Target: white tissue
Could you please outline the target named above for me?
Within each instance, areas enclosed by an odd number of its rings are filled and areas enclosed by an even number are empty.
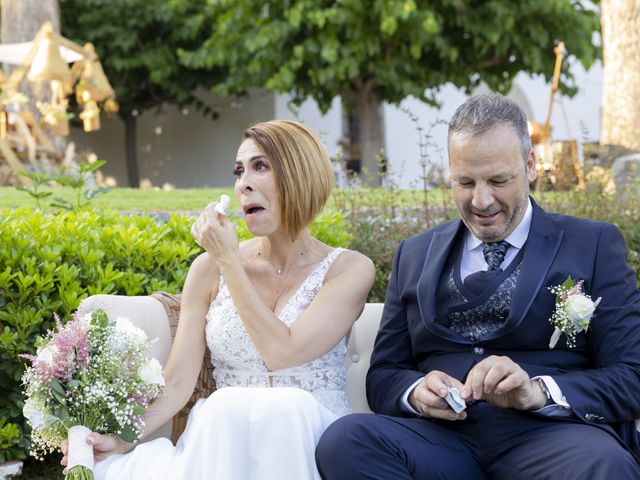
[[[448,389],[445,399],[451,408],[457,413],[459,413],[466,409],[466,402],[460,397],[459,392],[456,388],[452,387]]]
[[[220,200],[216,205],[215,207],[216,211],[222,215],[227,215],[227,210],[229,206],[230,202],[230,198],[227,194],[222,194],[220,198]]]

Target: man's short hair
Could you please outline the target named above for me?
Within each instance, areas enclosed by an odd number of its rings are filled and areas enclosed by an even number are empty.
[[[244,132],[243,139],[252,139],[271,163],[274,172],[276,189],[280,206],[283,229],[295,239],[302,229],[308,226],[324,206],[334,185],[334,173],[328,153],[318,136],[308,127],[298,122],[274,120],[267,122],[259,123],[250,127]]]
[[[497,125],[502,124],[511,126],[520,139],[522,155],[526,163],[532,147],[528,129],[527,118],[524,112],[517,103],[497,93],[488,93],[471,97],[458,107],[449,123],[448,142],[454,133],[467,132],[474,136],[482,134]]]

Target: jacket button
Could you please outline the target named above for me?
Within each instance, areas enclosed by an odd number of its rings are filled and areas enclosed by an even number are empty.
[[[598,415],[590,413],[589,413],[585,415],[585,419],[590,422],[598,423],[603,421],[605,419],[604,418]]]
[[[477,347],[477,346],[473,348],[473,351],[475,355],[483,355],[484,353],[484,349],[481,347]]]
[[[358,363],[360,359],[360,356],[357,354],[353,354],[351,358],[353,363]]]

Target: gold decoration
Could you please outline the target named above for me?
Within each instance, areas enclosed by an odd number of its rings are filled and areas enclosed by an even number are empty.
[[[83,122],[83,127],[85,132],[95,131],[100,129],[100,120],[99,115],[100,111],[95,100],[89,100],[86,104],[83,111],[79,115]]]
[[[52,135],[59,136],[69,136],[69,124],[68,120],[64,119],[59,121],[54,125],[50,125],[50,131]]]
[[[72,83],[70,71],[67,64],[63,59],[60,53],[60,46],[52,30],[45,31],[44,38],[40,41],[38,46],[28,74],[28,79],[35,82],[56,80],[69,87]]]
[[[101,65],[97,59],[93,45],[90,43],[86,43],[84,49],[87,53],[87,59],[83,61],[82,71],[80,78],[79,87],[89,92],[92,98],[98,102],[102,102],[108,98],[113,98],[115,94],[105,74]]]
[[[50,139],[50,135],[66,137],[69,133],[69,119],[74,116],[68,110],[68,96],[75,93],[77,102],[82,110],[80,114],[86,133],[100,129],[100,107],[104,106],[106,112],[117,112],[118,106],[114,91],[106,77],[92,44],[88,43],[82,47],[54,32],[51,22],[45,22],[32,41],[30,50],[24,58],[19,58],[14,62],[17,66],[7,78],[0,69],[0,150],[4,144],[8,153],[0,155],[0,164],[7,161],[9,170],[23,169],[21,160],[35,161],[36,151],[61,160],[62,153],[58,145]],[[33,83],[30,92],[36,99],[30,100],[18,90],[26,79]],[[16,161],[6,160],[9,153],[15,156]]]
[[[110,114],[113,113],[117,113],[119,109],[119,105],[117,101],[112,98],[108,98],[105,102],[103,106],[105,112]]]
[[[7,136],[7,116],[5,112],[4,111],[0,111],[0,139],[5,139]]]

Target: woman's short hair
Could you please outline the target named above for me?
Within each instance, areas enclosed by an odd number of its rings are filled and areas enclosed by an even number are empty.
[[[252,139],[269,160],[274,172],[276,189],[281,210],[281,218],[283,229],[295,239],[302,229],[308,226],[324,206],[334,185],[334,173],[328,153],[318,136],[308,127],[298,122],[290,121],[274,120],[267,122],[259,123],[250,127],[244,132],[243,139]]]

